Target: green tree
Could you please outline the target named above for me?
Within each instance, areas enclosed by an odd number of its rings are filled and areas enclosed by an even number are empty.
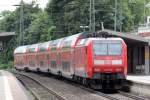
[[[49,15],[50,16],[51,16],[56,27],[57,32],[56,33],[60,34],[62,36],[72,34],[80,31],[84,31],[78,26],[84,25],[88,26],[89,24],[89,4],[90,6],[89,0],[51,0],[48,4],[46,9]],[[117,0],[117,31],[119,31],[121,30],[125,32],[129,32],[134,30],[135,26],[138,26],[139,24],[144,22],[144,0]],[[100,30],[101,28],[100,22],[104,22],[104,26],[106,29],[110,29],[112,30],[114,29],[115,11],[115,0],[95,0],[96,18],[96,30]],[[150,0],[145,0],[145,4],[147,4]],[[146,14],[148,15],[149,12],[147,10]]]
[[[54,38],[53,35],[53,31],[55,30],[55,26],[54,28],[52,21],[49,17],[47,13],[48,12],[42,11],[41,11],[33,16],[35,16],[35,18],[31,23],[27,31],[28,31],[28,33],[26,37],[26,42],[33,43],[48,41]]]
[[[16,44],[18,44],[19,36],[20,20],[20,7],[18,7],[15,11],[9,12],[11,11],[5,11],[1,13],[2,18],[0,20],[0,32],[15,32],[16,34],[16,36],[10,41],[6,44],[6,48],[7,47],[5,51],[6,51],[7,59],[8,61],[12,61],[13,57],[13,53],[14,47],[15,49],[18,45]],[[23,6],[24,4],[24,27],[25,33],[24,31],[25,36],[27,34],[26,31],[30,25],[31,23],[35,18],[35,16],[34,15],[38,13],[38,12],[42,10],[36,5],[35,7],[35,4],[31,3],[31,4],[24,3]],[[0,58],[0,63],[4,63],[3,60],[4,58],[2,54]]]

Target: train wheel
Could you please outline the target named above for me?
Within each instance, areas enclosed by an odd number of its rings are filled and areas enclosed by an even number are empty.
[[[25,67],[24,70],[25,72],[29,72],[29,68],[27,67]]]
[[[91,79],[89,83],[89,84],[92,89],[97,89],[95,90],[99,89],[102,89],[102,85],[100,81],[99,80]]]
[[[88,79],[87,78],[83,78],[82,81],[83,85],[87,87],[90,87],[90,83]]]
[[[40,72],[40,70],[41,69],[37,68],[37,72]]]
[[[86,78],[83,78],[82,80],[82,84],[85,85],[87,84],[87,82]]]

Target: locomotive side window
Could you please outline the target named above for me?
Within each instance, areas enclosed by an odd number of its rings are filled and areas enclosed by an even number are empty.
[[[119,43],[109,43],[108,46],[108,55],[121,55],[122,49],[121,48],[121,44]]]
[[[105,43],[94,43],[93,47],[94,51],[94,54],[97,55],[107,55],[107,44]]]
[[[77,44],[77,46],[85,45],[87,43],[88,39],[81,39]]]

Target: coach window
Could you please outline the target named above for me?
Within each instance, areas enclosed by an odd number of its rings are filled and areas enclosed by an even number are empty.
[[[45,50],[45,48],[41,47],[40,50],[40,52],[44,52]]]
[[[40,66],[43,66],[44,64],[44,62],[42,61],[40,61]]]
[[[39,56],[37,54],[36,56],[36,60],[39,60]]]
[[[56,49],[57,44],[57,40],[56,40],[52,42],[51,48],[52,52],[54,49],[54,52],[57,48]]]
[[[71,42],[73,41],[67,41],[65,42],[64,43],[64,47],[70,47],[71,46]]]

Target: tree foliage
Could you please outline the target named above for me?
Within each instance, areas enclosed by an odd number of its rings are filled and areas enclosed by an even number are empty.
[[[52,35],[52,31],[56,28],[52,26],[52,21],[48,17],[47,13],[38,7],[38,5],[36,5],[33,3],[29,4],[25,3],[23,5],[24,10],[23,8],[24,29],[24,32],[21,34],[24,34],[24,37],[22,41],[24,41],[24,44],[30,44],[39,42],[43,41],[47,41],[54,37],[52,37],[51,33]],[[1,13],[2,17],[0,20],[0,32],[15,32],[16,34],[16,36],[5,45],[7,47],[5,51],[6,51],[7,58],[6,58],[2,55],[5,53],[1,53],[0,58],[0,63],[6,63],[6,60],[11,61],[12,61],[13,57],[13,51],[18,45],[19,40],[20,36],[20,7],[18,7],[15,11],[11,12],[9,11],[5,11]]]
[[[34,43],[48,41],[52,39],[53,39],[53,35],[51,34],[53,34],[53,30],[55,30],[55,27],[54,27],[52,22],[50,18],[48,16],[47,12],[40,11],[40,12],[35,15],[35,18],[31,23],[27,31],[28,33],[26,36],[26,42],[31,43],[29,44]]]
[[[67,35],[75,33],[81,31],[83,31],[84,30],[79,27],[82,26],[89,26],[89,19],[90,14],[89,10],[90,6],[90,0],[51,0],[48,4],[46,9],[49,15],[50,16],[51,16],[53,21],[55,25],[57,30],[56,34],[59,33],[59,35]],[[117,0],[117,31],[121,31],[128,32],[133,31],[136,26],[136,29],[139,24],[144,22],[144,8],[146,3],[150,2],[150,0],[145,0],[145,2],[144,4],[144,0]],[[114,29],[115,13],[115,0],[95,0],[95,10],[96,19],[95,17],[96,25],[96,30],[100,30],[101,28],[101,22],[104,22],[104,27],[108,29]],[[149,14],[148,10],[149,11],[147,7],[146,9],[145,7],[147,16]]]

